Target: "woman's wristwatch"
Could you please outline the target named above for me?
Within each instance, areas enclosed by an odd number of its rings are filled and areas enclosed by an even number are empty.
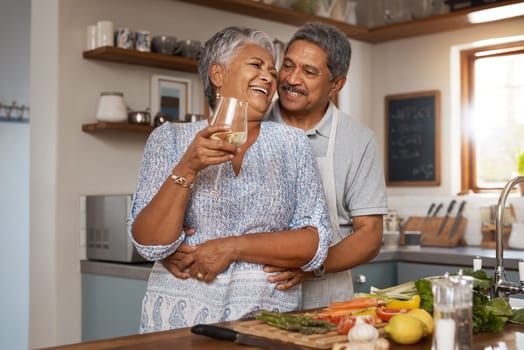
[[[323,263],[321,266],[314,270],[313,269],[314,278],[317,279],[324,277],[325,273],[325,266]]]

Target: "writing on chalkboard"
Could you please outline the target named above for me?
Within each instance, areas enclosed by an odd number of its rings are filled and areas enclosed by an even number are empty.
[[[386,183],[391,186],[431,186],[440,184],[439,130],[439,108],[440,100],[438,90],[418,93],[386,96],[385,104],[386,114]]]

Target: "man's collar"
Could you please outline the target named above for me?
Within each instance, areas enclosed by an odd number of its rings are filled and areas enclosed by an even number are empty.
[[[331,126],[333,111],[334,105],[330,102],[326,111],[319,123],[315,126],[314,131],[320,135],[325,137],[329,137],[331,132]]]
[[[325,137],[329,137],[331,132],[331,126],[332,116],[334,105],[330,102],[326,111],[322,118],[316,126],[310,129],[305,131],[307,135],[318,134]],[[272,116],[271,120],[281,123],[285,123],[282,116],[280,109],[280,105],[276,99],[272,107]]]

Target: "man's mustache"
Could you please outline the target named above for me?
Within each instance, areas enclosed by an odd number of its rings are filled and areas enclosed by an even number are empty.
[[[279,86],[281,90],[285,90],[287,92],[302,94],[302,95],[307,96],[309,95],[309,92],[306,90],[301,89],[296,86],[288,84],[289,83],[283,83]]]

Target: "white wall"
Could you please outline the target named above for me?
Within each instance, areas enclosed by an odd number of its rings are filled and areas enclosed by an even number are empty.
[[[31,147],[31,223],[30,348],[41,347],[80,341],[80,235],[80,196],[88,194],[119,193],[133,193],[145,137],[141,135],[103,134],[89,134],[81,132],[81,124],[93,122],[99,93],[106,90],[119,90],[124,92],[126,102],[134,109],[149,105],[149,79],[152,74],[164,74],[197,79],[196,75],[157,69],[82,59],[86,26],[102,19],[110,19],[117,26],[128,26],[134,29],[148,29],[154,34],[166,34],[203,41],[225,25],[245,25],[262,29],[285,42],[297,28],[170,0],[32,0],[32,46],[31,70],[32,120]],[[383,115],[383,98],[385,94],[438,88],[442,91],[443,130],[451,127],[450,104],[450,46],[466,41],[517,32],[523,21],[507,24],[479,31],[468,30],[394,42],[374,46],[353,41],[354,52],[348,85],[339,98],[342,107],[373,127],[382,143]],[[405,207],[412,211],[422,210],[428,196],[450,197],[453,193],[451,184],[454,164],[449,164],[450,138],[443,136],[443,185],[439,188],[409,189],[390,189],[392,207]],[[413,208],[405,195],[419,196]],[[193,107],[196,113],[203,102],[197,99]]]
[[[0,257],[0,278],[2,287],[0,291],[0,309],[4,316],[0,320],[0,349],[28,349],[29,297],[29,132],[30,128],[29,124],[6,122],[0,122],[0,238],[3,248]],[[0,15],[0,93],[0,104],[11,104],[14,99],[20,105],[30,105],[29,87],[30,83],[29,75],[30,31],[30,0],[3,0]],[[5,116],[5,110],[1,109],[0,116]]]

